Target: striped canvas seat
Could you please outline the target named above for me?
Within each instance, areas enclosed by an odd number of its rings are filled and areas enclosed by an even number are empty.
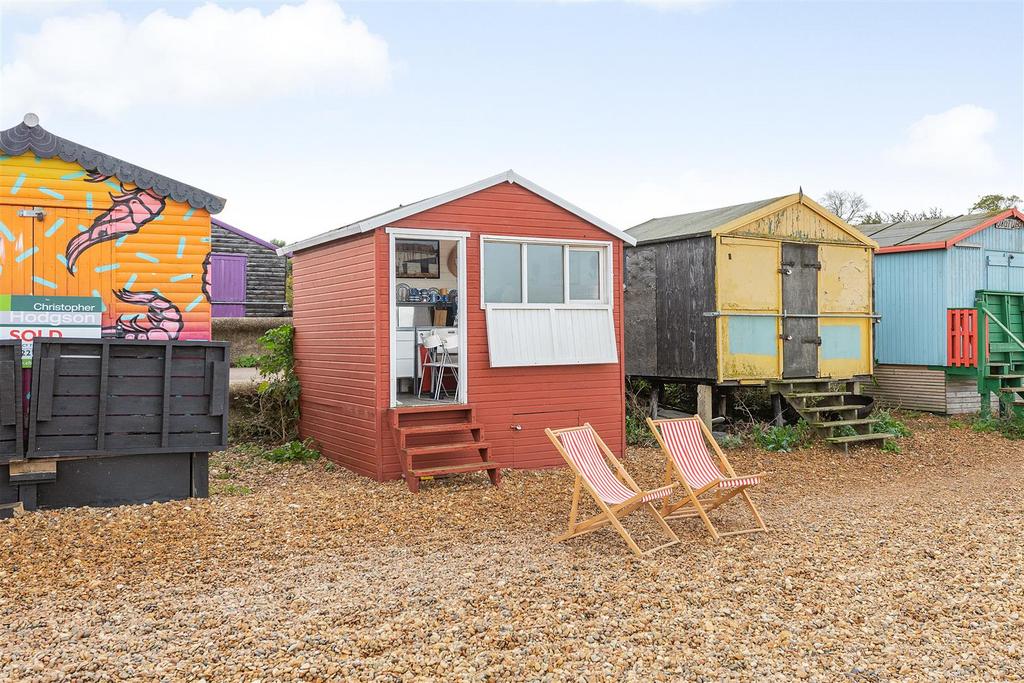
[[[691,488],[696,491],[714,488],[727,490],[760,484],[760,476],[732,478],[724,477],[721,471],[708,450],[700,425],[695,420],[662,421],[659,425],[662,437],[677,468],[685,477]]]
[[[626,486],[615,476],[602,455],[590,429],[581,429],[561,432],[558,436],[560,442],[580,473],[590,484],[601,500],[610,505],[617,505],[634,497],[637,493]],[[639,502],[648,502],[665,498],[673,494],[674,486],[666,486],[646,492]]]

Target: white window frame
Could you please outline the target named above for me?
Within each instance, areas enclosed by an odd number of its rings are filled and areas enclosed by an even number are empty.
[[[614,290],[613,283],[613,243],[609,241],[563,239],[502,235],[481,235],[479,248],[480,260],[480,308],[511,309],[570,309],[593,308],[611,309],[614,305],[613,294]],[[485,242],[510,242],[520,244],[521,286],[522,301],[517,303],[487,303],[485,297]],[[528,244],[558,245],[563,247],[563,303],[528,303],[528,262]],[[569,254],[571,250],[598,251],[600,257],[599,276],[600,300],[574,300],[570,298]]]
[[[457,242],[457,277],[460,300],[468,282],[466,263],[467,241],[470,236],[470,232],[445,230],[387,227],[389,262],[389,323],[390,365],[389,375],[390,393],[390,407],[397,407],[397,313],[395,263],[395,238],[452,240]],[[458,371],[459,375],[457,403],[463,405],[468,403],[469,374],[468,369],[468,336],[466,306],[458,305],[456,319],[459,347],[458,358]]]

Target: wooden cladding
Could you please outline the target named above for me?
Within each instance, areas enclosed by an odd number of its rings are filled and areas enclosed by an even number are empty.
[[[22,458],[24,451],[23,426],[23,410],[21,396],[22,379],[21,362],[21,342],[13,340],[9,341],[0,341],[0,462]]]
[[[191,452],[206,452],[224,449],[227,444],[228,388],[228,345],[223,342],[163,342],[110,340],[35,340],[27,456],[44,457]]]

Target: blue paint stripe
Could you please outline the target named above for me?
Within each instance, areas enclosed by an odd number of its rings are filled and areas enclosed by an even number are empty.
[[[198,295],[195,299],[188,304],[185,308],[186,312],[190,312],[200,303],[204,300],[204,295]]]
[[[34,155],[34,160],[36,164],[37,164],[41,163],[43,159],[38,155]]]
[[[119,269],[121,264],[115,263],[95,267],[94,272],[99,273],[106,272]]]
[[[138,277],[136,273],[133,273],[128,279],[125,284],[124,287],[125,290],[129,290],[135,283]]]
[[[195,209],[193,208],[189,208],[185,213],[183,217],[183,221],[187,221],[191,218],[195,211]]]
[[[128,237],[128,235],[124,235],[120,237],[115,241],[115,246],[118,247],[122,246]]]
[[[15,260],[16,264],[21,262],[28,258],[39,250],[38,247],[33,246],[29,249],[16,256]]]
[[[101,300],[101,311],[106,311],[106,307],[105,303],[102,302],[102,299],[100,294],[98,290],[94,289],[90,291],[93,297],[100,298]]]
[[[57,284],[53,282],[38,276],[33,276],[33,281],[39,284],[47,287],[53,289],[57,289]]]
[[[61,180],[67,181],[80,179],[87,174],[83,171],[73,172],[61,176]]]
[[[77,228],[79,232],[86,232],[90,229],[88,227],[82,224],[78,224]]]
[[[56,258],[61,264],[65,266],[65,269],[67,266],[67,260],[64,254],[58,254],[57,253]]]
[[[209,237],[202,237],[201,236],[200,241],[204,243],[208,243],[211,241]]]
[[[177,252],[177,258],[179,259],[183,258],[185,248],[186,244],[186,239],[183,235],[179,240]],[[13,237],[10,238],[13,239]]]
[[[53,224],[52,226],[45,231],[44,236],[48,238],[52,236],[64,223],[64,218],[58,218]]]
[[[171,282],[177,282],[193,278],[193,273],[183,273],[170,277],[169,280]]]
[[[13,234],[7,226],[0,220],[0,233],[9,240],[13,242],[15,238]]]
[[[86,207],[90,214],[93,210],[93,196],[91,192],[87,192],[85,196],[86,202]]]
[[[160,262],[158,258],[147,253],[143,252],[136,252],[135,254],[138,258],[155,264]]]
[[[104,183],[117,192],[121,194],[124,190],[117,184],[109,180]]]
[[[156,221],[163,221],[165,218],[164,214],[160,213],[162,214],[157,215],[153,220]]]
[[[58,200],[64,200],[64,195],[60,193],[45,187],[40,186],[38,189],[41,192],[49,196]]]
[[[23,171],[16,179],[11,187],[10,194],[14,195],[18,193],[26,178],[26,175]]]

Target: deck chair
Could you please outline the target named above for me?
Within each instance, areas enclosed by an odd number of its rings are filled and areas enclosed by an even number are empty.
[[[718,541],[722,537],[768,531],[756,507],[750,498],[747,489],[760,483],[766,473],[738,477],[725,455],[702,420],[696,416],[688,418],[654,420],[647,417],[647,422],[666,457],[665,483],[677,480],[686,496],[675,504],[664,500],[660,511],[664,519],[671,519],[699,517],[713,538]],[[757,523],[756,527],[728,532],[719,532],[709,519],[708,513],[738,495],[741,496]],[[709,442],[717,456],[717,465],[708,450]]]
[[[583,426],[555,430],[545,429],[547,436],[576,475],[567,532],[555,538],[555,542],[561,542],[611,525],[625,541],[635,555],[644,556],[679,542],[678,538],[655,508],[652,502],[668,498],[679,485],[672,483],[657,489],[644,491],[639,487],[588,422]],[[641,508],[651,512],[670,542],[642,551],[620,522],[622,518]],[[581,492],[584,486],[600,508],[600,513],[581,522],[577,521]],[[615,472],[608,466],[608,461],[613,465]]]

